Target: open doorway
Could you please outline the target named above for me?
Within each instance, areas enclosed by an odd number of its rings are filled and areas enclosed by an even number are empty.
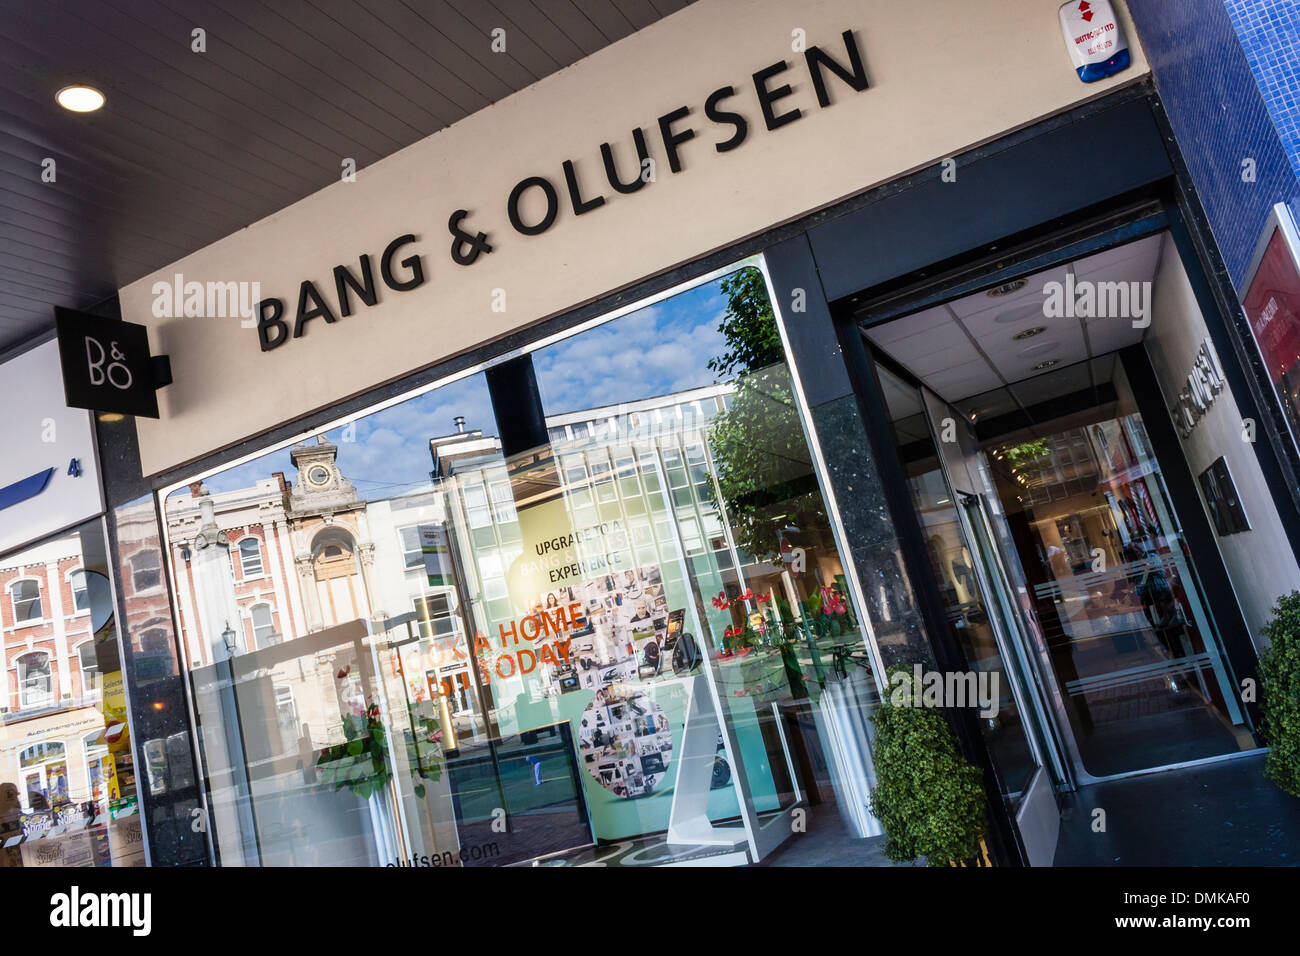
[[[1234,565],[1222,519],[1249,527],[1245,511],[1257,509],[1256,464],[1227,441],[1231,398],[1171,236],[1159,232],[992,284],[886,321],[862,322],[921,530],[928,562],[951,634],[974,670],[997,669],[1007,688],[999,714],[985,720],[985,731],[1009,801],[1019,807],[1039,766],[1063,787],[1240,753],[1259,746],[1224,639],[1244,637],[1253,600],[1228,573],[1250,569]],[[1218,444],[1224,447],[1212,469],[1198,464]],[[1221,495],[1203,473],[1228,476]],[[1216,400],[1221,421],[1205,423]],[[1177,385],[1190,382],[1191,408]],[[1221,538],[1203,533],[1212,520]]]

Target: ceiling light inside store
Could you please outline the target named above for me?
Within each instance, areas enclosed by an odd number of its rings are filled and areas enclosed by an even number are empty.
[[[988,297],[999,297],[1011,294],[1024,288],[1029,282],[1025,279],[1017,279],[997,286],[987,291]]]
[[[59,90],[56,96],[56,101],[64,108],[72,112],[85,113],[96,111],[104,105],[105,98],[103,93],[92,87],[81,85],[72,85]]]
[[[1033,366],[1033,370],[1043,370],[1055,366],[1060,361],[1056,359],[1051,359],[1037,364]]]
[[[1046,326],[1036,326],[1019,332],[1012,336],[1012,341],[1018,341],[1030,338],[1038,335],[1046,330]]]

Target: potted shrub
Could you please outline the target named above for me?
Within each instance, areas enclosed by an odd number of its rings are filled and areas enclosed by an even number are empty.
[[[1300,797],[1300,592],[1294,591],[1282,597],[1274,608],[1272,618],[1263,630],[1269,646],[1259,655],[1259,671],[1261,679],[1261,734],[1271,749],[1265,762],[1265,773],[1279,787],[1293,796]]]
[[[880,821],[886,833],[885,856],[896,863],[924,857],[930,865],[942,866],[974,859],[979,855],[985,817],[985,803],[980,770],[963,760],[953,734],[941,711],[912,700],[911,681],[889,681],[890,690],[871,719],[877,731],[872,751],[878,783],[871,796],[871,811]]]

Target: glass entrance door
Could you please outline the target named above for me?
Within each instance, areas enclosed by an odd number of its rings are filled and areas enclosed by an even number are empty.
[[[877,371],[912,502],[919,520],[928,560],[948,627],[984,695],[980,701],[979,718],[985,741],[994,760],[1005,800],[1014,815],[1038,778],[1043,759],[1034,717],[1027,707],[1024,684],[1009,653],[1012,625],[987,554],[972,546],[970,518],[957,503],[968,496],[956,492],[951,482],[960,455],[933,425],[933,409],[927,410],[929,396],[880,364]]]
[[[1142,420],[1116,361],[1109,389],[1098,390],[1103,399],[1092,406],[996,436],[983,444],[1015,557],[1024,572],[1034,619],[1042,637],[1040,673],[1080,781],[1103,778],[1254,748],[1255,741],[1241,705],[1171,499]]]

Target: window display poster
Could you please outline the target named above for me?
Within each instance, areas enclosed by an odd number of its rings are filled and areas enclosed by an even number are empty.
[[[142,830],[142,818],[138,813],[126,817],[112,820],[109,825],[108,832],[112,859],[115,866],[145,866]]]
[[[91,833],[84,830],[79,830],[68,834],[26,841],[21,845],[23,862],[23,866],[28,868],[37,867],[87,867],[96,865],[95,847]]]
[[[1281,229],[1275,227],[1243,299],[1245,312],[1263,361],[1296,441],[1300,445],[1300,273]]]
[[[518,523],[523,545],[521,555],[511,563],[507,573],[507,587],[511,601],[517,612],[523,614],[533,609],[537,595],[604,575],[632,568],[627,531],[621,518],[611,517],[583,524],[574,522],[562,498],[521,508],[518,512]]]
[[[509,620],[489,620],[489,633],[478,637],[475,651],[497,707],[497,721],[503,736],[567,720],[573,729],[594,833],[598,839],[619,839],[667,829],[679,761],[673,760],[675,742],[679,742],[690,697],[685,685],[672,674],[671,657],[665,655],[672,611],[688,607],[691,599],[678,579],[669,582],[658,564],[633,566],[623,523],[615,518],[590,526],[577,527],[561,499],[519,510],[522,552],[506,571],[506,588],[515,616]],[[733,784],[710,793],[709,814],[720,819],[740,813]]]
[[[68,805],[70,801],[68,776],[66,762],[61,761],[47,766],[47,777],[49,789],[47,797],[52,808],[57,808]]]

